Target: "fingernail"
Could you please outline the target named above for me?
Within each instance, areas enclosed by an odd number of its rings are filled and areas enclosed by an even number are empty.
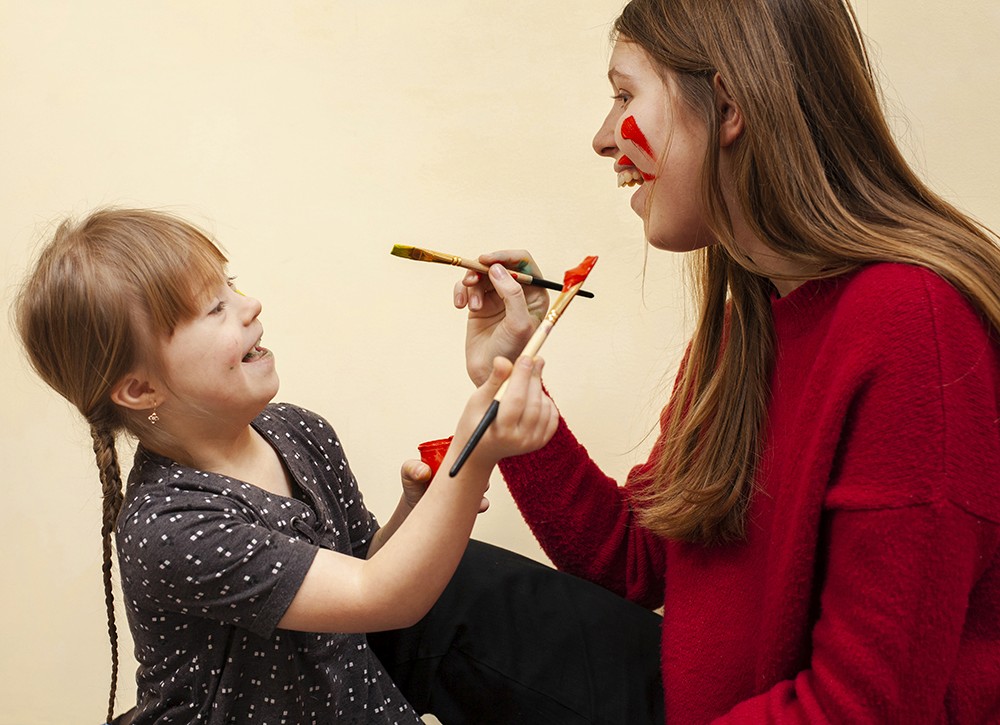
[[[500,280],[504,279],[507,271],[502,265],[496,264],[490,267],[490,275],[495,279]]]
[[[528,368],[529,369],[533,367],[534,363],[534,358],[527,355],[521,355],[518,360],[518,364],[522,367]]]

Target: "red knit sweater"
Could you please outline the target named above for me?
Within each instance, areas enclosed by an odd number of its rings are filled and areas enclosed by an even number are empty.
[[[772,304],[777,347],[770,406],[745,542],[711,548],[663,540],[637,526],[623,490],[599,470],[562,421],[554,439],[542,451],[501,462],[502,471],[525,518],[554,564],[650,607],[664,605],[662,666],[667,720],[671,725],[712,722],[967,723],[1000,722],[1000,347],[965,299],[936,275],[914,267],[882,263],[836,279],[809,282]]]

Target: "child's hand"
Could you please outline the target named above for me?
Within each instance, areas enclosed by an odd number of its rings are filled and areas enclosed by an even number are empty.
[[[555,432],[559,417],[555,405],[542,390],[541,374],[544,363],[541,358],[522,356],[514,364],[502,357],[495,358],[490,376],[471,398],[460,421],[456,435],[456,442],[467,441],[504,380],[509,378],[496,418],[470,457],[470,462],[478,459],[481,465],[492,467],[500,459],[533,451],[545,445]]]
[[[417,459],[409,459],[402,464],[400,473],[403,492],[403,498],[407,506],[412,509],[423,496],[432,480],[431,469],[428,465]],[[479,513],[485,512],[489,506],[489,500],[484,496],[480,504]]]
[[[411,459],[403,462],[400,471],[404,502],[412,509],[424,494],[431,480],[431,470],[428,465],[417,459]]]

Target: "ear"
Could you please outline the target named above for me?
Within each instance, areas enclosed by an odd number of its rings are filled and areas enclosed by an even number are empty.
[[[113,387],[110,396],[112,401],[120,406],[135,410],[145,410],[156,407],[161,402],[158,397],[151,381],[142,371],[135,371],[127,374]]]
[[[720,121],[719,142],[721,147],[725,148],[730,146],[742,135],[744,128],[744,120],[740,108],[728,93],[724,82],[720,74],[716,73],[713,78],[713,86],[715,93],[716,108]]]

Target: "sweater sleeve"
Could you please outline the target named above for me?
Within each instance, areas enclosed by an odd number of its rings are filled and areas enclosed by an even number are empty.
[[[592,581],[643,606],[654,608],[662,605],[665,552],[663,541],[637,524],[626,492],[650,463],[634,467],[624,489],[601,471],[569,429],[561,417],[558,428],[552,440],[540,451],[500,461],[500,470],[525,520],[548,556],[559,569]]]
[[[1000,353],[976,313],[946,284],[928,274],[923,289],[906,302],[907,314],[888,312],[886,321],[896,323],[868,342],[880,348],[855,395],[841,437],[824,506],[824,524],[820,541],[822,586],[809,663],[801,672],[731,710],[719,723],[930,722],[984,722],[1000,705],[1000,418]]]

